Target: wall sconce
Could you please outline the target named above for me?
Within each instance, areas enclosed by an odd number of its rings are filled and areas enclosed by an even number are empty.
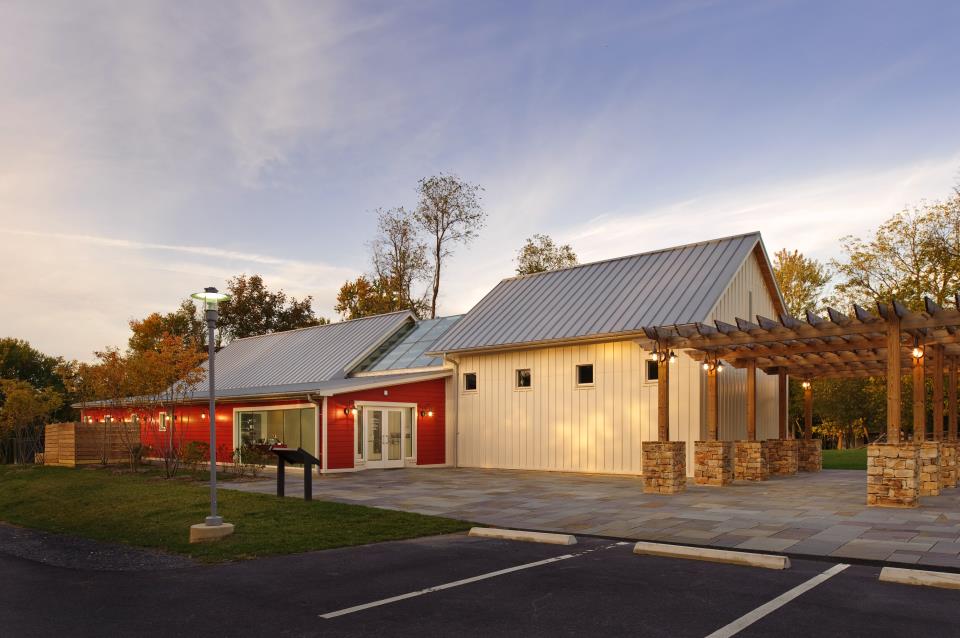
[[[201,415],[201,419],[205,419],[207,418],[207,414],[206,412],[202,412]]]
[[[651,361],[655,361],[653,362],[659,361],[659,357],[658,352],[655,348],[655,350],[651,352],[648,358]]]
[[[422,417],[426,416],[427,417],[433,417],[435,413],[431,410],[421,410],[420,412],[420,416]]]
[[[803,381],[801,385],[803,389],[810,389],[811,385],[812,384],[808,381]]]
[[[924,351],[922,347],[919,343],[918,338],[915,337],[914,342],[914,346],[912,350],[912,354],[913,358],[919,360],[924,356]]]
[[[348,408],[344,408],[344,414],[345,416],[349,416],[351,415],[356,416],[359,412],[357,408],[355,407],[346,407]]]
[[[668,358],[669,363],[675,363],[677,360],[677,356],[674,351],[670,350],[667,356]]]
[[[723,368],[722,363],[718,360],[713,361],[705,361],[702,365],[703,370],[707,372],[713,370],[720,374]]]

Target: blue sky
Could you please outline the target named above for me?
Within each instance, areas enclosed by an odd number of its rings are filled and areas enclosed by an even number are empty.
[[[949,2],[416,2],[7,2],[0,3],[0,87],[0,242],[4,255],[0,268],[0,334],[21,337],[48,352],[87,359],[93,349],[126,343],[127,319],[174,307],[189,292],[241,272],[263,274],[268,283],[296,295],[313,294],[318,312],[332,317],[333,296],[342,281],[364,271],[376,207],[414,206],[417,179],[444,170],[483,185],[489,221],[479,241],[459,252],[446,273],[440,310],[463,313],[512,268],[513,255],[526,236],[542,231],[571,244],[584,262],[757,229],[771,251],[787,245],[824,259],[837,255],[840,235],[865,232],[908,203],[945,196],[960,172],[960,49],[953,30],[960,21],[960,4]]]

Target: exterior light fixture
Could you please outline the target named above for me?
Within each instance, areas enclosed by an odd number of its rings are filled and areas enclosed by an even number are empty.
[[[201,415],[201,419],[205,419],[207,418],[207,414],[206,412],[202,412]]]
[[[801,385],[803,389],[808,389],[811,387],[811,383],[808,381],[803,381]]]
[[[922,347],[919,343],[919,339],[915,337],[914,342],[914,346],[912,350],[912,354],[913,358],[918,360],[924,356],[924,351]]]
[[[224,522],[217,512],[217,482],[216,478],[217,466],[216,452],[217,448],[216,439],[215,418],[210,418],[209,448],[210,452],[210,513],[203,524],[192,525],[190,537],[191,543],[206,540],[216,540],[233,533],[234,525]],[[215,338],[215,333],[218,316],[218,303],[230,299],[230,295],[220,292],[214,287],[206,287],[203,292],[193,293],[191,297],[204,303],[208,335],[208,354],[207,371],[209,404],[207,412],[215,417]]]
[[[702,365],[703,370],[706,371],[710,371],[711,367],[711,364],[705,361]]]
[[[723,367],[719,359],[716,359],[712,361],[706,361],[702,364],[703,370],[707,372],[714,371],[718,373],[722,371]]]
[[[355,407],[350,407],[344,408],[344,414],[345,416],[349,416],[351,415],[356,416],[359,412],[357,408],[354,406]]]
[[[671,350],[668,355],[668,359],[670,363],[675,363],[677,360],[677,355]]]
[[[655,349],[650,353],[649,357],[648,357],[650,361],[658,361],[659,359],[659,355],[657,350]]]
[[[426,416],[427,417],[433,417],[435,413],[431,410],[421,410],[420,412],[420,416],[422,417]]]

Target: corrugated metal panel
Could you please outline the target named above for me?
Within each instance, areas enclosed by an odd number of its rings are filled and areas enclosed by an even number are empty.
[[[345,367],[362,357],[413,318],[409,312],[399,312],[350,321],[241,339],[232,342],[216,354],[216,383],[218,391],[280,387],[322,382],[346,377]]]
[[[760,240],[758,232],[583,265],[563,270],[518,277],[503,280],[431,348],[436,353],[489,348],[638,332],[645,326],[690,323],[705,320],[743,262]]]
[[[357,372],[380,372],[384,371],[441,366],[443,362],[442,358],[426,354],[432,347],[462,316],[458,315],[428,320],[419,321],[416,326],[384,351],[373,355],[358,368]]]

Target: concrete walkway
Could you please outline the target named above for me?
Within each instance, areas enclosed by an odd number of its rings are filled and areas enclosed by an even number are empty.
[[[643,495],[640,478],[522,471],[441,468],[367,471],[314,478],[314,498],[451,517],[489,525],[758,550],[960,568],[960,490],[948,490],[941,496],[923,498],[923,506],[914,510],[866,508],[866,476],[864,471],[832,470],[757,483],[738,482],[726,488],[689,487],[683,495]],[[275,492],[275,481],[221,485],[225,488],[264,493]],[[287,496],[303,497],[302,475],[287,475]]]

